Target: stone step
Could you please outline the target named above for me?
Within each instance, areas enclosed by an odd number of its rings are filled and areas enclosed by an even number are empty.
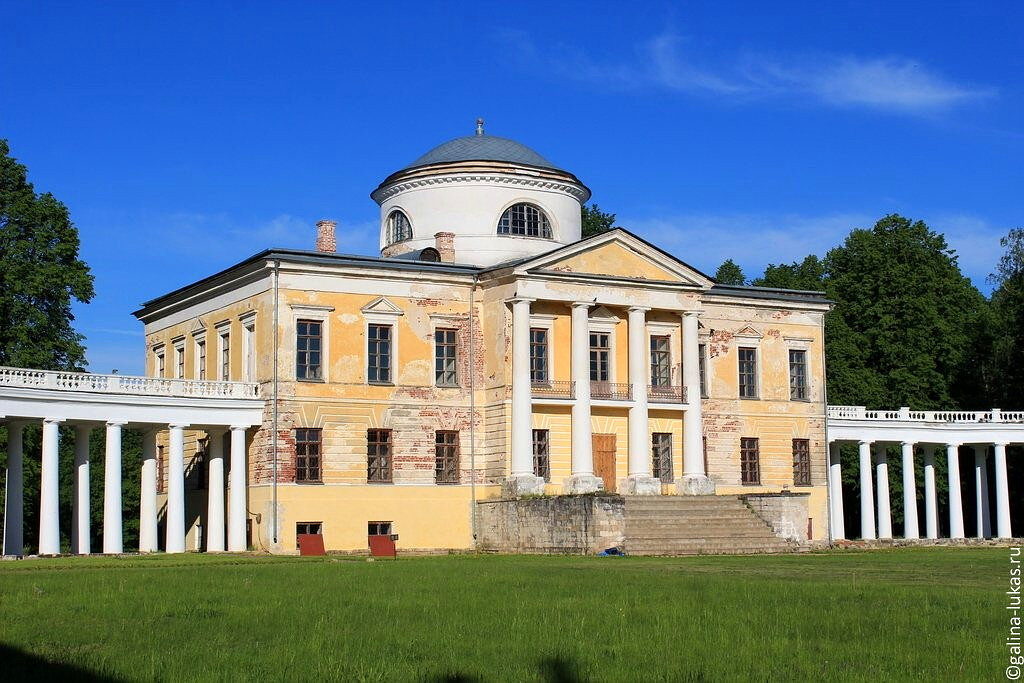
[[[796,547],[789,544],[783,543],[747,542],[742,541],[733,543],[718,539],[705,539],[698,542],[686,543],[664,543],[634,542],[625,544],[626,551],[633,553],[647,551],[669,552],[674,551],[692,550],[696,551],[705,550],[752,549],[772,549],[783,550],[792,549]]]

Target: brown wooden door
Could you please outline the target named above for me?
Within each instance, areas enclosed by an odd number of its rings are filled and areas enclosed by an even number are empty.
[[[603,480],[606,491],[612,492],[616,491],[616,434],[608,434],[594,433],[592,437],[592,444],[595,475]]]

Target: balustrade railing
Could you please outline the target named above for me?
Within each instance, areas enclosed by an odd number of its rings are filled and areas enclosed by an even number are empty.
[[[897,410],[868,410],[863,406],[827,406],[827,418],[832,419],[941,423],[1024,423],[1024,411],[1003,411],[999,409],[993,409],[989,411],[915,411],[904,408]]]
[[[41,370],[7,367],[0,367],[0,386],[36,388],[63,391],[73,391],[118,394],[221,398],[259,398],[259,385],[254,383],[141,377],[112,374],[102,374]]]
[[[627,401],[632,399],[631,383],[618,383],[595,381],[591,381],[591,399],[602,400],[618,400]]]
[[[575,399],[575,381],[551,381],[546,383],[532,383],[531,388],[532,397],[536,398]]]
[[[648,399],[650,402],[663,403],[684,403],[686,400],[686,394],[685,387],[681,386],[661,385],[648,385]]]

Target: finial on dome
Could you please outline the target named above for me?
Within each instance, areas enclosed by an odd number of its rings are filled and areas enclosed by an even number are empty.
[[[484,136],[484,119],[479,117],[476,121],[476,136]]]

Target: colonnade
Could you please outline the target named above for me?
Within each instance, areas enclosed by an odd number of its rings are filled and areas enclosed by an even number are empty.
[[[626,492],[636,494],[660,494],[660,481],[652,477],[651,439],[648,426],[648,389],[649,381],[647,317],[648,307],[628,307],[628,376],[630,387],[628,406],[628,474],[625,484]],[[591,413],[592,407],[590,364],[590,309],[601,304],[594,302],[571,302],[570,373],[575,392],[571,399],[571,475],[566,484],[566,491],[580,493],[596,491],[601,485],[601,480],[595,476],[592,443]],[[543,485],[533,473],[532,405],[533,401],[530,360],[531,304],[536,300],[522,297],[512,300],[512,390],[511,479],[522,493],[542,491]],[[706,475],[703,458],[698,326],[698,311],[684,311],[680,317],[683,395],[679,408],[683,411],[683,473],[677,480],[681,493],[713,493],[714,487]]]
[[[862,440],[858,442],[860,473],[860,537],[865,540],[892,539],[891,503],[886,446],[889,442]],[[949,538],[962,540],[965,536],[959,450],[962,443],[946,443],[936,447],[926,443],[923,452],[924,487],[925,539],[938,539],[938,510],[935,465],[936,454],[945,449],[949,496]],[[914,454],[916,443],[903,440],[901,447],[904,523],[904,539],[921,539],[917,500],[917,487]],[[992,538],[987,465],[989,444],[973,444],[974,460],[975,534],[977,538]],[[991,443],[994,455],[995,483],[996,538],[1012,538],[1006,463],[1006,442]],[[832,539],[846,539],[843,504],[842,473],[840,457],[840,440],[830,442],[829,465],[829,486]]]
[[[149,425],[143,436],[140,503],[139,552],[158,551],[158,518],[157,495],[158,472],[156,435],[162,428],[169,432],[167,468],[165,531],[165,550],[169,553],[185,552],[184,431],[189,424],[171,424],[165,426]],[[208,429],[209,438],[207,522],[207,551],[246,551],[246,495],[245,426],[233,425],[226,429],[230,432],[230,476],[227,511],[227,536],[225,544],[225,482],[223,436],[226,428]],[[61,418],[47,418],[42,421],[42,439],[38,552],[42,555],[60,554],[59,482],[58,459]],[[119,554],[123,552],[122,483],[122,432],[126,421],[107,421],[105,427],[102,553]],[[27,420],[8,421],[8,461],[5,504],[3,555],[22,555],[24,531],[23,431]],[[71,553],[91,554],[89,436],[95,424],[75,423],[72,509],[70,531]]]

